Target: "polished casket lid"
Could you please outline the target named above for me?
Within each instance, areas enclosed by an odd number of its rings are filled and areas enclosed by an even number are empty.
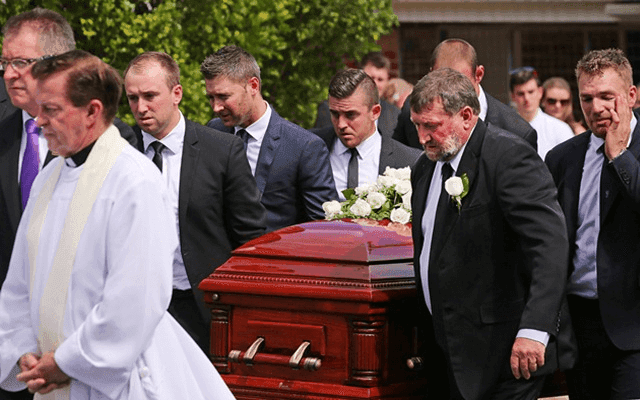
[[[264,294],[274,293],[275,288],[283,295],[314,297],[343,297],[347,291],[351,299],[359,293],[370,301],[376,296],[374,292],[400,288],[414,290],[413,249],[410,224],[405,225],[388,221],[358,220],[341,220],[337,221],[316,221],[292,226],[268,233],[245,244],[234,251],[231,258],[200,284],[199,288],[205,291]]]

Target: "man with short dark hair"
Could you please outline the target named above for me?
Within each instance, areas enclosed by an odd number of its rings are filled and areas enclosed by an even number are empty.
[[[396,106],[386,101],[382,97],[389,83],[390,79],[391,61],[380,52],[370,52],[364,56],[360,63],[360,68],[369,76],[374,80],[379,93],[381,110],[380,115],[376,123],[379,131],[384,136],[391,137],[397,122],[400,111]],[[316,121],[313,130],[317,131],[322,128],[331,126],[332,122],[327,99],[319,105]]]
[[[538,135],[538,153],[544,160],[546,153],[558,144],[573,137],[573,132],[567,123],[549,115],[541,110],[540,105],[543,94],[543,89],[536,70],[531,67],[522,67],[511,72],[510,79],[510,88],[512,101],[515,103],[517,111],[536,131]]]
[[[206,86],[206,93],[214,113],[219,117],[210,121],[206,126],[240,136],[245,142],[247,159],[262,195],[261,200],[267,211],[267,230],[269,231],[312,220],[324,219],[323,203],[337,198],[326,145],[315,135],[279,116],[263,98],[261,92],[260,68],[251,54],[236,46],[225,46],[204,60],[201,67]]]
[[[180,242],[173,257],[173,293],[168,310],[200,346],[209,355],[210,331],[210,312],[204,302],[204,295],[198,288],[199,283],[229,258],[233,249],[264,233],[266,226],[266,212],[260,201],[260,195],[245,155],[243,142],[237,137],[199,125],[185,118],[179,109],[182,93],[178,64],[166,53],[146,52],[133,59],[126,70],[124,80],[126,96],[137,124],[134,129],[138,137],[139,150],[156,163],[162,174],[172,208],[174,224],[179,234]]]
[[[386,167],[401,168],[413,165],[420,154],[419,150],[408,147],[390,138],[381,135],[375,123],[380,114],[379,94],[373,79],[361,69],[350,69],[337,72],[332,79],[329,86],[329,106],[333,125],[315,132],[325,141],[329,150],[334,180],[341,200],[345,200],[342,191],[348,188],[354,188],[361,185],[376,182],[378,175],[384,173]]]
[[[439,44],[434,50],[431,57],[430,70],[434,71],[441,68],[451,68],[465,75],[472,83],[480,101],[480,110],[479,117],[484,122],[506,130],[520,136],[537,150],[537,135],[535,130],[510,107],[504,104],[485,92],[480,84],[485,74],[484,66],[479,64],[475,48],[467,42],[461,39],[447,39]],[[410,105],[408,97],[403,106],[393,137],[400,142],[415,148],[421,148],[415,127],[410,118]]]
[[[559,145],[548,153],[546,162],[558,187],[558,198],[566,219],[570,245],[569,280],[566,288],[570,313],[578,348],[578,358],[575,368],[567,373],[570,399],[640,399],[640,254],[637,247],[640,242],[640,126],[638,122],[640,115],[632,110],[638,94],[632,80],[631,63],[620,49],[592,50],[578,62],[576,70],[580,102],[589,130]]]
[[[441,68],[430,73],[418,82],[410,98],[412,119],[425,152],[418,160],[412,172],[414,266],[418,288],[427,310],[424,314],[432,336],[440,349],[430,355],[430,361],[444,358],[445,362],[434,369],[447,372],[448,379],[433,379],[428,396],[440,399],[537,399],[546,375],[554,371],[557,365],[555,340],[559,310],[563,293],[568,247],[564,221],[551,176],[532,147],[516,136],[492,125],[487,125],[479,118],[480,104],[474,87],[467,77],[449,68]]]
[[[39,174],[34,182],[32,197],[20,222],[8,275],[0,295],[0,386],[9,390],[27,389],[52,398],[83,399],[234,399],[211,363],[189,336],[167,312],[171,291],[172,259],[177,243],[177,235],[160,175],[154,165],[127,143],[112,123],[120,100],[122,81],[117,71],[89,53],[73,50],[37,63],[31,72],[35,81],[38,125],[42,128],[50,149],[60,155]]]

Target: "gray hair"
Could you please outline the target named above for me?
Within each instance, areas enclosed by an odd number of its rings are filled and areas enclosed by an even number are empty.
[[[452,115],[456,113],[466,106],[471,107],[475,116],[480,113],[480,105],[477,94],[470,80],[464,75],[459,72],[449,68],[443,68],[431,72],[423,77],[415,86],[411,95],[410,100],[411,109],[417,113],[421,112],[425,106],[430,104],[438,98],[442,101],[444,110],[448,115]]]
[[[260,82],[260,69],[254,57],[249,53],[238,46],[232,45],[223,47],[213,54],[208,56],[201,64],[200,70],[205,79],[213,79],[219,76],[225,77],[237,82],[245,82],[255,76]]]
[[[45,55],[55,55],[64,53],[75,49],[76,45],[72,28],[66,19],[61,15],[54,11],[38,7],[32,10],[10,17],[3,27],[2,34],[6,40],[18,34],[24,28],[32,29],[38,33],[38,38],[41,49]]]

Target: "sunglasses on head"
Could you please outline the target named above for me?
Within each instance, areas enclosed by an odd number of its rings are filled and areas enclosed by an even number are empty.
[[[555,105],[558,101],[563,106],[567,106],[570,104],[571,100],[569,99],[562,99],[546,98],[545,100],[548,105]]]

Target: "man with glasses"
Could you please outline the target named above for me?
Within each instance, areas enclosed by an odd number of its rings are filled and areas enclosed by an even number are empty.
[[[540,105],[543,94],[543,89],[537,73],[535,69],[531,67],[523,67],[511,71],[510,82],[511,97],[516,106],[518,113],[538,132],[538,153],[544,160],[546,153],[558,144],[574,136],[570,126],[564,122],[545,113],[540,109]]]
[[[542,105],[544,112],[566,123],[572,128],[573,132],[577,135],[587,130],[580,120],[576,120],[572,102],[572,95],[570,85],[564,78],[556,76],[549,78],[543,82],[542,86],[544,90]]]
[[[2,30],[3,42],[0,66],[9,99],[15,108],[12,113],[7,113],[0,123],[0,285],[4,281],[7,271],[18,223],[28,199],[33,180],[38,173],[54,156],[49,150],[44,136],[40,134],[35,118],[38,108],[35,101],[36,89],[36,81],[30,73],[35,62],[49,56],[63,53],[76,48],[73,32],[69,24],[60,14],[46,9],[36,8],[30,11],[9,18]],[[115,123],[123,137],[134,145],[135,135],[129,126],[116,119]]]

